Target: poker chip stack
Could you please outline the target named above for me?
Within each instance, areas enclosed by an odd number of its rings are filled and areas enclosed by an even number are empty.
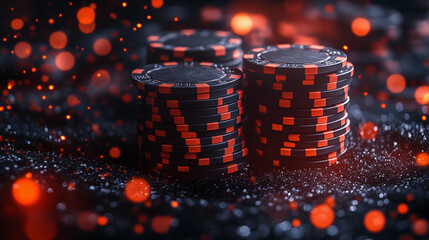
[[[249,120],[249,127],[252,137],[250,137],[251,155],[256,159],[256,163],[262,163],[277,167],[294,168],[330,165],[336,163],[339,156],[346,152],[346,140],[350,132],[349,127],[350,123],[346,109],[349,104],[348,91],[354,71],[353,65],[347,62],[347,57],[344,52],[334,49],[317,45],[305,45],[283,44],[261,48],[255,48],[244,54],[243,67],[248,99],[247,105]]]
[[[201,30],[187,29],[185,30],[165,32],[149,36],[147,39],[149,47],[148,46],[147,62],[148,64],[173,61],[176,62],[210,62],[229,67],[240,67],[242,62],[242,53],[241,46],[242,42],[241,38],[231,32],[227,31]]]
[[[243,135],[243,127],[245,119],[243,106],[242,71],[236,68],[230,68],[210,63],[182,62],[167,62],[147,65],[133,71],[132,76],[134,84],[138,89],[139,103],[138,134],[139,155],[143,166],[152,170],[165,173],[169,175],[219,175],[237,172],[247,166],[247,150]]]

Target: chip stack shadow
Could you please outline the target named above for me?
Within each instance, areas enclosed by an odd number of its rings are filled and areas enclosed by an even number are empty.
[[[337,163],[338,157],[346,152],[347,137],[350,133],[350,123],[346,109],[350,100],[348,94],[354,71],[353,65],[347,61],[347,57],[344,52],[323,46],[315,45],[282,44],[260,48],[256,48],[244,53],[243,67],[245,78],[245,87],[248,97],[247,105],[249,120],[250,138],[249,149],[251,149],[250,156],[255,159],[255,163],[275,167],[292,168],[325,166]]]
[[[147,63],[149,64],[174,61],[175,62],[210,62],[229,67],[241,67],[242,59],[242,51],[241,49],[242,39],[236,35],[229,31],[202,30],[188,29],[183,30],[164,32],[152,35],[147,38],[148,45]]]
[[[182,62],[166,62],[157,64],[150,64],[134,70],[132,74],[133,83],[138,89],[139,112],[138,125],[138,140],[140,163],[146,168],[169,175],[201,176],[231,174],[247,167],[247,156],[248,152],[243,134],[244,125],[246,120],[243,105],[242,73],[239,69],[226,67],[210,63]]]

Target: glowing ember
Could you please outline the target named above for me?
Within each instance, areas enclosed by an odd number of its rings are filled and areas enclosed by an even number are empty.
[[[52,47],[56,49],[62,49],[67,45],[68,39],[65,33],[61,31],[57,31],[57,32],[52,33],[49,38],[49,42]]]
[[[121,154],[121,152],[119,148],[117,147],[112,147],[109,152],[110,156],[113,158],[119,158]]]
[[[252,30],[253,25],[253,21],[249,14],[245,13],[238,13],[232,18],[231,23],[231,27],[233,31],[237,34],[242,35],[244,35],[248,33]]]
[[[322,204],[323,205],[318,205],[314,207],[312,211],[310,213],[310,220],[313,225],[317,228],[322,229],[324,229],[328,227],[334,222],[335,216],[334,212],[328,205]]]
[[[415,98],[418,103],[422,105],[424,105],[429,104],[429,86],[421,86],[417,88],[415,92]]]
[[[94,42],[93,48],[95,53],[101,56],[104,56],[110,53],[112,47],[110,42],[109,40],[104,38],[100,38]]]
[[[94,22],[95,18],[95,13],[93,9],[89,7],[83,7],[78,11],[77,16],[77,18],[80,23],[85,24],[89,24],[93,22]]]
[[[38,184],[32,179],[28,178],[20,178],[13,184],[12,189],[12,194],[16,202],[17,202],[22,205],[28,206],[33,204],[38,201],[38,200],[40,196],[40,188]]]
[[[365,36],[369,33],[371,29],[371,25],[369,21],[367,19],[363,18],[357,18],[352,22],[351,27],[351,29],[353,33],[357,36],[361,37]]]
[[[371,210],[365,215],[364,220],[364,224],[367,230],[371,232],[378,232],[382,231],[385,225],[386,221],[384,214],[381,211],[377,210]]]
[[[163,0],[151,0],[151,4],[153,8],[161,8],[163,6],[164,2]]]
[[[73,55],[69,52],[65,51],[58,54],[55,59],[55,63],[58,68],[59,69],[63,71],[67,71],[73,68],[73,67],[75,63],[75,59]]]
[[[375,140],[375,139],[378,135],[378,127],[372,122],[364,122],[359,128],[359,135],[362,139],[367,140]]]
[[[403,203],[402,203],[398,205],[397,210],[399,214],[405,214],[407,213],[409,208],[408,208],[407,204]]]
[[[28,57],[31,54],[32,50],[32,49],[29,43],[25,42],[18,42],[15,46],[14,51],[15,49],[15,55],[18,57],[23,59]]]
[[[163,234],[167,233],[170,229],[172,220],[172,217],[170,216],[155,216],[153,220],[151,225],[154,232],[158,233],[159,234]]]
[[[10,26],[11,24],[11,28],[15,30],[19,30],[23,28],[24,24],[23,20],[19,18],[16,18],[12,20]]]
[[[429,154],[424,152],[421,152],[423,153],[419,153],[416,157],[416,160],[415,160],[418,165],[422,167],[425,167],[429,165]]]
[[[107,225],[108,223],[108,218],[105,216],[101,216],[99,217],[98,217],[97,221],[98,225],[103,226]]]
[[[146,200],[147,200],[150,195],[150,186],[144,179],[140,178],[133,178],[127,182],[125,189],[125,196],[131,201],[136,203],[140,203],[145,201]]]
[[[387,87],[392,93],[399,93],[403,91],[405,89],[406,85],[406,81],[404,77],[400,74],[391,74],[387,79],[387,83],[386,81]]]

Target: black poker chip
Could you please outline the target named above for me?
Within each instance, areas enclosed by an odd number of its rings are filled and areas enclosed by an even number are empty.
[[[191,159],[165,158],[151,154],[145,154],[145,157],[149,158],[150,161],[157,163],[161,163],[167,165],[174,165],[197,166],[210,166],[228,163],[230,162],[237,161],[245,157],[247,157],[248,153],[248,148],[243,148],[242,150],[229,154],[221,156],[215,157],[208,157],[195,159]]]
[[[207,145],[215,144],[227,141],[235,138],[242,135],[243,131],[242,126],[240,128],[234,131],[227,133],[208,137],[198,138],[177,138],[157,136],[146,132],[138,132],[139,144],[143,141],[156,143],[160,145],[163,144],[183,146]]]
[[[164,94],[189,94],[208,93],[230,88],[241,84],[242,72],[238,69],[225,67],[211,63],[203,62],[199,63],[195,62],[164,62],[166,63],[152,64],[136,69],[132,72],[132,77],[137,88]]]
[[[223,97],[213,99],[193,100],[176,100],[162,99],[150,97],[144,97],[141,101],[146,105],[159,107],[166,108],[175,108],[179,109],[190,108],[205,108],[216,107],[236,102],[243,98],[243,90],[238,90],[234,93]]]
[[[341,153],[334,157],[322,157],[316,160],[310,161],[301,161],[287,160],[275,158],[272,161],[272,167],[277,168],[295,169],[298,168],[317,168],[331,166],[340,163],[341,156],[347,151],[347,148],[344,148],[341,152]]]
[[[157,107],[144,104],[139,104],[139,108],[146,112],[150,112],[156,114],[162,115],[177,116],[187,116],[192,117],[197,116],[214,115],[221,114],[233,111],[238,109],[243,106],[242,99],[232,103],[219,106],[215,107],[205,108],[196,108],[194,109],[190,108],[186,109],[168,108]]]
[[[262,91],[259,89],[255,88],[255,90],[249,89],[247,89],[249,94],[254,94],[258,93],[264,96],[267,96],[275,98],[284,99],[314,99],[327,98],[339,96],[348,93],[350,89],[350,85],[345,85],[347,86],[326,91],[291,91],[294,89],[289,89],[285,91]]]
[[[292,117],[276,115],[268,115],[256,113],[253,113],[254,118],[266,122],[271,121],[272,124],[281,124],[285,126],[292,126],[311,125],[326,124],[339,120],[345,116],[348,112],[344,111],[339,113],[331,115],[318,117],[310,117],[306,118]]]
[[[350,98],[343,102],[333,106],[316,108],[300,109],[294,109],[282,108],[270,106],[265,105],[261,103],[256,106],[249,106],[250,109],[249,112],[255,110],[260,114],[277,115],[285,116],[290,117],[304,117],[302,118],[311,117],[315,117],[326,116],[340,113],[344,111],[349,106]]]
[[[301,109],[317,108],[333,106],[342,103],[348,99],[348,93],[342,95],[334,97],[304,100],[302,99],[281,99],[269,97],[260,98],[256,99],[249,99],[248,101],[255,100],[264,105],[267,106],[282,108]]]
[[[185,116],[174,116],[164,115],[147,112],[141,112],[141,119],[146,119],[155,122],[174,124],[197,124],[215,122],[220,122],[235,118],[243,114],[244,109],[245,108],[241,107],[237,109],[229,112],[214,115],[196,116],[189,117]]]
[[[246,82],[246,86],[252,91],[265,91],[269,92],[282,91],[287,91],[294,88],[296,89],[296,92],[300,92],[321,91],[329,91],[347,86],[351,84],[352,79],[347,79],[335,82],[325,84],[313,85],[302,85],[293,87],[284,82],[272,82],[255,79],[251,81]]]
[[[318,45],[279,44],[281,45],[268,46],[263,48],[255,48],[247,52],[243,56],[243,65],[261,73],[270,74],[288,74],[311,75],[336,72],[346,66],[347,60],[347,55],[342,51],[327,47]]]
[[[277,147],[273,146],[259,145],[255,146],[255,149],[258,156],[263,157],[316,157],[326,155],[336,151],[340,150],[346,146],[344,141],[337,144],[319,148],[295,148]]]
[[[233,87],[214,92],[207,93],[189,94],[166,94],[144,90],[139,90],[138,95],[139,93],[138,98],[141,99],[147,97],[157,98],[159,99],[180,100],[205,100],[218,98],[225,97],[234,93],[238,91],[238,90],[242,87],[238,85]]]

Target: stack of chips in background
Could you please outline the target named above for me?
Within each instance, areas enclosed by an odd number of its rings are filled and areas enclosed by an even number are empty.
[[[334,49],[317,45],[299,45],[284,44],[261,48],[255,48],[245,53],[243,62],[248,98],[247,106],[249,113],[251,140],[251,154],[257,159],[256,163],[262,163],[277,167],[307,167],[328,165],[336,163],[340,155],[346,152],[346,139],[350,132],[349,127],[350,123],[346,110],[350,101],[348,96],[349,88],[354,71],[353,65],[347,62],[347,57],[344,52]]]

